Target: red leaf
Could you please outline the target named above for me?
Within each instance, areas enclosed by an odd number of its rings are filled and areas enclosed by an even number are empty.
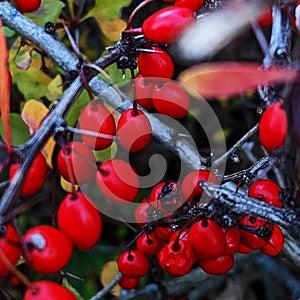
[[[237,62],[217,62],[215,63],[210,63],[194,66],[186,70],[179,75],[178,80],[200,93],[200,95],[206,98],[228,97],[247,92],[250,89],[255,89],[258,85],[262,85],[283,82],[291,82],[296,80],[298,73],[296,70],[272,67],[268,69],[261,69],[259,63]]]
[[[11,153],[13,152],[11,139],[10,124],[10,93],[11,77],[7,67],[8,59],[8,52],[7,47],[6,38],[4,34],[1,19],[0,21],[0,72],[1,76],[0,85],[0,106],[4,132],[8,152]]]

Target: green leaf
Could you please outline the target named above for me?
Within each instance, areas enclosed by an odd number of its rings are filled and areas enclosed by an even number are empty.
[[[10,122],[12,138],[12,142],[15,147],[24,143],[29,139],[30,135],[28,126],[25,123],[20,115],[15,113],[11,113],[10,116]],[[4,138],[4,134],[3,129],[2,120],[1,118],[0,127],[0,133],[2,138]]]
[[[55,100],[62,95],[63,91],[63,85],[62,79],[60,75],[57,75],[50,83],[47,88],[46,95],[46,96],[50,101],[54,101]]]
[[[68,280],[67,278],[63,278],[62,286],[63,286],[67,289],[75,296],[77,300],[84,300],[84,299],[81,295],[77,290],[77,289],[74,288]]]
[[[74,16],[74,1],[72,0],[68,0],[66,1],[70,12],[72,17]]]
[[[13,81],[18,87],[25,97],[28,100],[32,98],[40,100],[46,93],[47,88],[50,83],[52,79],[47,75],[41,71],[42,64],[42,60],[41,55],[37,52],[33,50],[33,45],[27,43],[24,45],[21,44],[21,39],[19,36],[16,40],[10,50],[9,57],[9,68],[11,72]],[[46,60],[47,68],[51,69],[54,66],[50,60]]]
[[[96,0],[94,7],[80,20],[83,21],[90,17],[95,17],[95,18],[99,17],[109,19],[119,19],[119,13],[121,8],[129,3],[129,1],[127,0],[118,0],[114,1],[108,0]]]
[[[124,30],[126,26],[126,22],[120,19],[120,10],[124,5],[128,4],[128,0],[119,0],[114,2],[106,0],[95,0],[95,6],[79,21],[82,22],[91,17],[95,18],[101,29],[104,35],[112,41],[117,41],[120,37],[120,33]]]
[[[34,21],[34,22],[43,27],[45,23],[49,22],[56,23],[57,19],[60,14],[62,10],[62,9],[65,5],[64,3],[58,0],[43,0],[41,5],[39,9],[33,13],[26,14]]]
[[[3,26],[5,35],[7,38],[10,38],[14,36],[15,35],[15,31],[9,28],[10,27]]]
[[[69,126],[75,127],[78,120],[80,116],[80,114],[84,107],[90,102],[87,92],[84,90],[71,108],[66,118],[66,121]]]
[[[111,146],[105,149],[97,151],[94,152],[95,156],[97,162],[101,162],[109,160],[115,158],[116,154],[117,154],[118,148],[117,143],[114,141]]]
[[[39,70],[29,68],[31,69],[29,69],[25,71],[21,71],[14,73],[13,74],[13,80],[17,85],[20,91],[22,92],[26,99],[40,99],[45,95],[47,87],[50,83],[51,82],[51,78],[46,75]]]

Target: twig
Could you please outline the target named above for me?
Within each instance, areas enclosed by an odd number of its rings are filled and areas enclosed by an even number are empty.
[[[98,300],[105,295],[111,291],[116,284],[121,280],[122,276],[123,275],[119,272],[112,280],[109,284],[102,289],[96,294],[91,298],[88,300]]]
[[[246,182],[250,180],[256,175],[259,170],[264,168],[268,166],[270,164],[270,160],[269,156],[264,156],[264,157],[257,161],[254,165],[249,168],[229,175],[225,175],[223,178],[223,181],[224,183],[230,181],[244,181]]]
[[[204,189],[207,194],[216,201],[217,205],[221,205],[225,207],[232,212],[241,215],[251,214],[264,219],[269,220],[287,229],[296,236],[300,236],[300,221],[295,212],[295,211],[288,208],[278,208],[259,200],[231,190],[221,186],[216,185],[206,182],[202,182],[201,185]]]
[[[222,163],[233,153],[247,141],[252,135],[256,133],[258,129],[258,125],[256,125],[253,127],[239,140],[226,152],[213,162],[213,167],[217,167],[220,163]]]

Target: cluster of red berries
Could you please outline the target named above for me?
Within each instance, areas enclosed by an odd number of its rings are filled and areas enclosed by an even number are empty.
[[[30,268],[37,272],[44,274],[56,273],[62,270],[68,263],[73,253],[73,247],[82,250],[89,250],[97,243],[101,235],[102,229],[102,220],[99,211],[95,208],[90,200],[80,192],[75,192],[66,195],[60,204],[57,213],[57,220],[58,228],[46,225],[39,225],[30,229],[24,234],[22,238],[25,244],[22,249],[20,238],[14,227],[10,224],[6,225],[0,241],[1,256],[0,265],[0,276],[5,277],[10,273],[11,269],[18,261],[22,255]],[[66,295],[65,299],[77,299],[71,293],[55,283],[48,281],[41,281],[33,283],[25,294],[24,299],[61,299],[62,295]]]
[[[191,206],[198,203],[203,195],[203,190],[199,184],[203,181],[218,183],[218,178],[208,170],[195,170],[186,175],[182,182],[171,181],[158,183],[135,211],[136,222],[143,226],[143,230],[136,240],[136,249],[130,249],[122,253],[118,260],[118,267],[123,276],[119,284],[125,289],[135,288],[139,283],[139,279],[148,273],[149,267],[149,257],[156,256],[162,269],[173,276],[181,276],[190,272],[195,266],[200,266],[206,273],[215,275],[226,273],[234,266],[234,253],[248,253],[254,250],[260,250],[265,254],[273,256],[279,254],[283,248],[284,238],[280,227],[266,220],[250,215],[242,216],[233,227],[222,226],[222,220],[202,216],[188,221],[179,228],[168,226],[153,226],[150,231],[148,226],[153,219],[165,218],[172,222],[172,213],[187,203]],[[124,149],[130,152],[138,152],[145,148],[152,138],[151,125],[146,114],[133,103],[133,107],[123,112],[117,123],[111,112],[100,102],[93,100],[82,110],[79,121],[79,128],[82,133],[82,141],[64,142],[57,156],[57,168],[61,176],[73,184],[84,184],[95,179],[101,193],[115,203],[133,202],[139,191],[139,181],[137,173],[130,164],[121,159],[110,159],[97,165],[93,150],[102,150],[110,147],[116,138]],[[99,240],[102,230],[102,221],[100,213],[88,198],[79,191],[75,191],[66,195],[59,205],[57,213],[57,228],[46,225],[39,225],[28,230],[23,237],[25,248],[16,230],[10,223],[3,227],[0,239],[0,277],[7,276],[22,254],[28,266],[37,272],[48,274],[58,272],[68,264],[74,248],[85,251],[92,248]],[[201,8],[203,1],[183,0],[172,1],[164,0],[164,2],[174,2],[174,5],[161,9],[143,21],[142,32],[149,42],[149,51],[141,52],[138,57],[138,68],[140,73],[134,80],[133,96],[137,103],[148,110],[155,110],[164,115],[174,118],[181,118],[187,115],[190,104],[189,95],[182,86],[171,80],[174,74],[174,62],[164,47],[175,42],[182,32],[196,21],[195,12]],[[276,150],[283,145],[287,130],[287,117],[282,105],[279,101],[267,108],[261,118],[259,125],[259,138],[266,151]],[[24,197],[32,196],[40,190],[46,181],[47,173],[47,164],[43,155],[38,152],[26,176],[20,194]],[[24,296],[24,300],[39,299],[76,299],[71,293],[56,283],[45,281],[39,281],[32,284]],[[248,195],[252,197],[278,207],[283,205],[280,199],[280,186],[273,181],[265,179],[254,182],[249,188]],[[16,5],[22,12],[30,12],[38,9],[41,1],[17,1]],[[20,166],[19,162],[12,165],[10,169],[10,180],[14,177]]]
[[[144,205],[137,208],[135,214],[136,220],[144,229],[135,242],[136,248],[127,250],[118,257],[118,267],[123,276],[120,284],[123,289],[134,289],[139,283],[139,279],[149,271],[149,257],[156,256],[162,269],[173,276],[182,276],[190,272],[193,267],[200,266],[207,274],[216,275],[228,272],[234,266],[234,253],[248,253],[254,250],[260,250],[265,254],[272,256],[278,255],[284,247],[284,236],[279,226],[261,218],[250,215],[242,216],[233,227],[224,227],[219,218],[200,217],[187,222],[180,229],[172,230],[171,226],[152,226],[150,230],[146,225],[150,214],[157,210],[166,212],[165,197],[170,201],[169,205],[174,209],[172,198],[182,197],[183,201],[187,200],[191,203],[196,203],[203,192],[199,182],[206,180],[217,183],[217,178],[207,170],[200,170],[189,173],[183,180],[181,185],[174,181],[158,183],[152,190],[148,199],[144,199],[143,203],[148,203],[148,209]],[[284,203],[280,200],[281,188],[277,183],[268,179],[260,179],[251,184],[248,191],[249,196],[265,202],[276,207],[282,207]],[[170,215],[165,217],[171,221],[173,217]]]

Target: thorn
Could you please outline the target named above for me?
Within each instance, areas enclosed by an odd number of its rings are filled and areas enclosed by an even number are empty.
[[[141,52],[156,53],[164,53],[162,51],[150,49],[142,48],[136,48],[136,51]]]

